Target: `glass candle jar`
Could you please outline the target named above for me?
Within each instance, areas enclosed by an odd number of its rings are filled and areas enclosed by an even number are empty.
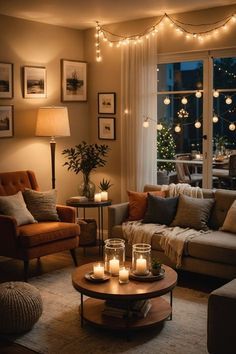
[[[141,244],[134,244],[132,247],[132,270],[134,274],[139,275],[148,275],[151,267],[151,245],[147,244],[143,244],[139,243]]]
[[[120,239],[116,238],[111,238],[113,239],[108,239],[103,242],[105,242],[104,253],[105,270],[116,276],[119,274],[119,268],[123,266],[124,266],[125,258],[125,240]]]

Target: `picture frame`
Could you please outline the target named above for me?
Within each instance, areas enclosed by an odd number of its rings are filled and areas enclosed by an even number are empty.
[[[98,138],[101,140],[115,140],[116,138],[116,126],[115,117],[98,117]]]
[[[45,67],[33,66],[26,66],[22,69],[24,69],[24,98],[46,98],[46,69]]]
[[[74,60],[61,59],[61,98],[62,102],[70,102],[87,101],[87,62]]]
[[[98,93],[98,114],[115,114],[116,112],[116,93],[114,92],[100,92],[102,93]]]
[[[13,105],[0,105],[0,138],[9,138],[14,136],[14,128],[13,109]]]
[[[0,98],[3,99],[9,99],[13,98],[13,65],[12,63],[0,62]]]

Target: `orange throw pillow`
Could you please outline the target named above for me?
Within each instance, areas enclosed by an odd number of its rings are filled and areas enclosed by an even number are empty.
[[[149,193],[156,196],[163,197],[163,199],[166,195],[166,192],[162,191],[139,192],[138,192],[128,191],[127,192],[129,200],[129,212],[128,221],[132,221],[139,220],[143,219],[147,209],[147,199],[148,193]]]

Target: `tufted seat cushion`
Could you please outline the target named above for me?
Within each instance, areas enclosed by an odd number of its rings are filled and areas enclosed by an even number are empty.
[[[220,228],[223,224],[228,211],[232,204],[236,198],[236,191],[228,190],[216,190],[215,193],[215,202],[212,211],[211,216],[209,220],[209,224],[210,228],[216,230]]]
[[[22,245],[28,248],[51,242],[60,240],[64,239],[73,238],[77,234],[79,234],[79,225],[71,223],[55,222],[41,222],[36,224],[23,225],[19,227],[19,239]]]

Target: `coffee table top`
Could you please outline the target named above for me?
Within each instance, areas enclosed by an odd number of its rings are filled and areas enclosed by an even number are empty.
[[[77,268],[72,274],[72,283],[75,289],[81,293],[94,298],[100,299],[127,300],[139,300],[144,299],[151,298],[163,295],[167,293],[173,289],[177,283],[177,273],[171,268],[165,265],[162,266],[165,270],[165,277],[161,280],[150,282],[142,282],[130,279],[129,283],[125,284],[120,284],[117,277],[111,277],[108,281],[100,283],[94,283],[89,281],[84,278],[85,274],[92,271],[93,267],[93,263],[88,263]],[[131,262],[126,262],[126,266],[131,266]]]

